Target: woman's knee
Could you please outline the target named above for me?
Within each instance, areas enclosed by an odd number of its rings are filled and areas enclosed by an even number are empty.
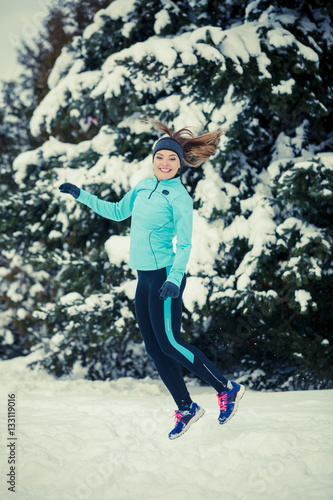
[[[161,342],[160,343],[160,347],[163,353],[168,356],[173,358],[177,359],[179,353],[178,352],[172,345],[168,340],[167,341]]]
[[[151,357],[154,362],[159,361],[167,355],[164,351],[160,346],[156,339],[155,338],[152,342],[148,341],[149,342],[145,342],[145,346],[147,354]]]

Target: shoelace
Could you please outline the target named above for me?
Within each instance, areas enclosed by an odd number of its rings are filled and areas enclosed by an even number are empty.
[[[182,416],[182,412],[180,410],[176,410],[175,413],[174,417],[175,419],[175,426],[177,426],[177,425],[181,419]]]
[[[227,392],[222,392],[221,395],[217,394],[218,399],[218,403],[221,411],[225,411],[227,407]]]

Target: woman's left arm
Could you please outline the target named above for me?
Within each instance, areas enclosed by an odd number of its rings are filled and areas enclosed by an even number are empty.
[[[193,213],[193,202],[190,196],[186,194],[184,194],[175,199],[172,204],[173,212],[173,216],[176,232],[177,239],[176,254],[174,261],[167,279],[167,281],[172,283],[179,287],[180,287],[182,279],[186,269],[192,247],[191,243],[192,235]]]

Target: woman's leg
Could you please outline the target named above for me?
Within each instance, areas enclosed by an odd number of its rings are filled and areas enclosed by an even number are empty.
[[[158,292],[159,289],[167,278],[168,270],[164,268],[157,271],[152,271],[150,276],[149,307],[149,314],[151,322],[156,338],[163,353],[173,358],[193,373],[204,380],[215,389],[218,393],[228,390],[228,381],[215,367],[201,351],[186,342],[182,339],[180,334],[182,313],[182,295],[186,282],[185,275],[181,287],[181,292],[178,298],[174,299],[169,298],[164,301],[160,300]]]
[[[140,331],[146,347],[147,352],[151,357],[162,380],[171,394],[175,402],[179,408],[191,404],[191,399],[185,384],[179,363],[173,358],[163,352],[157,340],[151,324],[149,308],[148,303],[150,291],[151,275],[146,280],[146,275],[155,271],[138,271],[138,282],[135,299],[135,303],[136,315]]]

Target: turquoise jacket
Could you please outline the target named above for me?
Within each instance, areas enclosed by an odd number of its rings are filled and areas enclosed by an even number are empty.
[[[169,281],[180,287],[183,276],[185,272],[191,249],[193,204],[192,199],[178,177],[168,180],[158,181],[155,176],[143,180],[130,190],[120,201],[115,203],[104,201],[82,189],[77,200],[91,208],[98,214],[106,218],[116,221],[120,221],[132,217],[131,224],[131,238],[129,262],[130,267],[137,270],[155,270],[171,266],[168,276]],[[173,239],[176,234],[177,238],[176,254],[173,249]]]

